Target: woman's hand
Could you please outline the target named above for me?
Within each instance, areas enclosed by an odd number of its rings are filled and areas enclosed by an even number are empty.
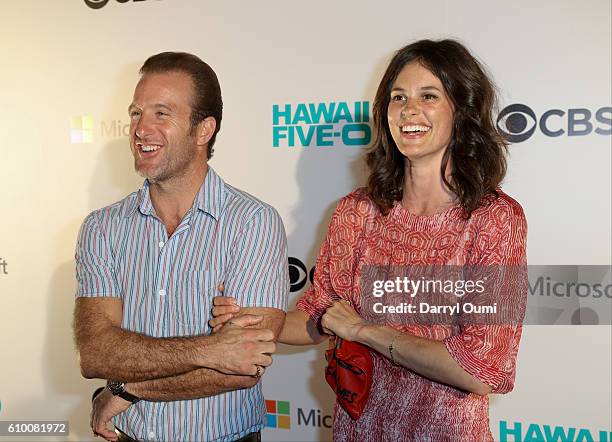
[[[213,303],[212,314],[214,318],[209,321],[209,325],[213,328],[213,333],[217,332],[224,324],[240,314],[241,308],[237,303],[235,298],[223,296],[218,296],[213,298]],[[224,290],[223,284],[220,284],[218,288],[222,294]]]
[[[357,312],[350,306],[349,302],[345,300],[341,300],[333,303],[326,311],[321,320],[321,324],[324,332],[331,335],[335,335],[350,341],[359,341],[358,336],[360,331],[369,324],[361,318]]]

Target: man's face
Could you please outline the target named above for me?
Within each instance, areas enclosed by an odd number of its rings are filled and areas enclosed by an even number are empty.
[[[135,161],[135,170],[152,183],[161,182],[183,177],[204,161],[199,157],[195,137],[192,133],[190,121],[193,86],[190,76],[182,72],[175,72],[148,74],[144,75],[136,86],[132,103],[129,107],[130,123],[130,145]]]

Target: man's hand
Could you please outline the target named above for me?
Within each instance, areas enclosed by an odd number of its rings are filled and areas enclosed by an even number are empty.
[[[106,387],[101,393],[97,395],[93,401],[91,414],[90,425],[95,435],[100,436],[109,441],[117,441],[118,437],[114,430],[107,428],[111,418],[128,409],[131,403],[117,396],[114,396]]]
[[[298,310],[293,310],[286,313],[286,320],[278,338],[278,342],[293,345],[315,345],[325,340],[327,336],[320,334],[315,323],[310,319],[308,314]],[[213,298],[213,305],[212,312],[213,318],[208,322],[214,333],[218,332],[226,323],[234,318],[243,314],[244,309],[238,305],[235,298],[227,296],[218,296]],[[221,293],[225,291],[222,283],[218,288]]]
[[[262,368],[272,365],[272,359],[270,355],[276,351],[275,336],[270,329],[249,329],[244,327],[254,326],[261,323],[264,318],[260,315],[242,315],[231,320],[224,324],[218,332],[210,337],[216,341],[206,348],[207,359],[215,362],[209,367],[226,374],[259,376],[263,373]]]
[[[213,298],[213,305],[212,314],[214,318],[209,321],[209,324],[212,328],[214,333],[218,332],[225,323],[240,315],[241,307],[237,303],[235,298],[224,296],[218,296]],[[219,290],[223,293],[223,285],[219,286]]]

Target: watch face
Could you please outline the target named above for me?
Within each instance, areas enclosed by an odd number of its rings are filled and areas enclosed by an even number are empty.
[[[109,389],[113,395],[117,395],[121,393],[124,389],[124,384],[123,382],[113,381],[109,381],[107,385]]]

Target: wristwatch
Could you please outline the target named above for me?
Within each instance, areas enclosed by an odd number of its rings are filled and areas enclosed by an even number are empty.
[[[140,398],[130,393],[125,390],[125,383],[118,381],[113,381],[109,380],[107,383],[107,387],[113,395],[118,396],[134,404],[140,401]]]

